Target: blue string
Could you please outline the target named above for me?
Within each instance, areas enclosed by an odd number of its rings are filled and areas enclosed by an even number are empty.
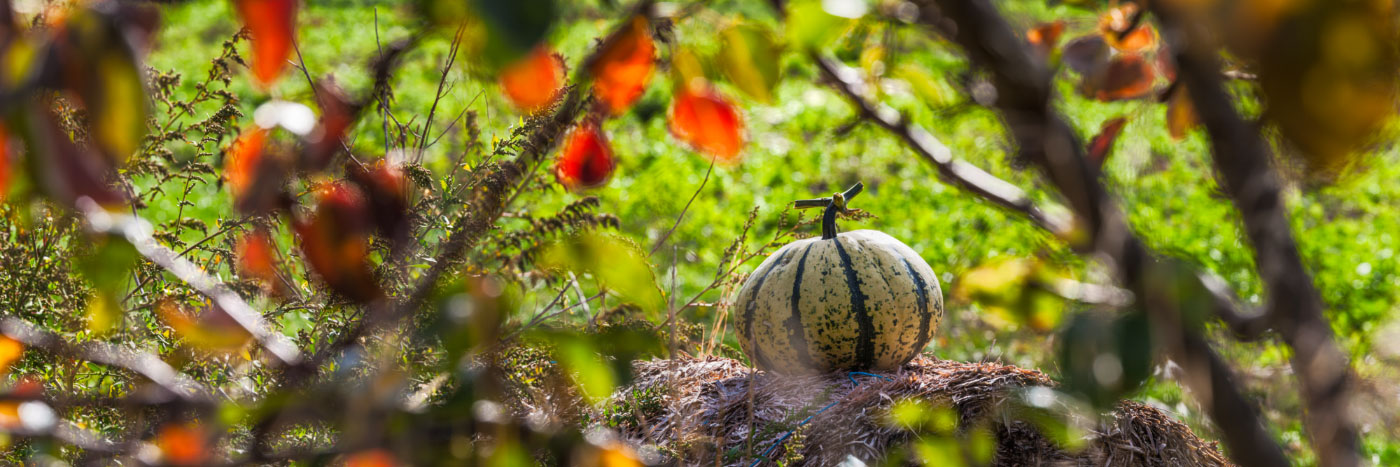
[[[832,402],[811,415],[810,415],[797,424],[797,426],[785,433],[761,453],[753,462],[749,467],[756,467],[764,460],[768,460],[768,457],[775,448],[780,445],[794,434],[796,430],[804,426],[816,416],[836,405],[841,401],[837,400]],[[876,374],[865,372],[854,371],[847,374],[848,379],[855,387],[861,384],[853,377],[856,375],[868,376],[878,378],[885,381],[892,381],[887,377]]]

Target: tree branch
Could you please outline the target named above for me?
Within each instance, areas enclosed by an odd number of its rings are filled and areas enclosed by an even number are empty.
[[[60,335],[44,330],[18,318],[7,318],[0,321],[0,333],[29,347],[37,348],[64,357],[83,360],[128,370],[144,377],[175,396],[189,402],[206,402],[212,399],[214,392],[200,384],[192,378],[176,370],[153,354],[140,352],[106,342],[96,341],[81,343],[72,343]]]
[[[1156,336],[1173,360],[1185,370],[1184,381],[1222,430],[1233,458],[1242,465],[1259,466],[1288,465],[1281,448],[1265,430],[1256,411],[1235,385],[1232,372],[1192,327],[1183,322],[1182,304],[1170,293],[1151,283],[1169,275],[1128,227],[1124,216],[1100,182],[1098,169],[1087,161],[1083,146],[1072,129],[1053,109],[1050,71],[1033,56],[988,0],[923,0],[919,21],[951,38],[965,49],[973,63],[992,73],[997,95],[995,106],[1001,112],[1021,151],[1067,198],[1072,209],[1089,230],[1088,237],[1096,252],[1115,270],[1149,316]]]
[[[1216,52],[1198,29],[1178,23],[1178,13],[1169,6],[1154,1],[1151,5],[1167,38],[1175,39],[1170,45],[1181,79],[1186,86],[1198,114],[1211,139],[1213,158],[1221,185],[1241,215],[1247,236],[1254,248],[1257,266],[1268,295],[1268,322],[1294,350],[1291,364],[1300,382],[1307,409],[1305,423],[1322,465],[1349,466],[1359,464],[1359,445],[1357,428],[1349,416],[1348,391],[1351,369],[1347,356],[1335,345],[1330,324],[1324,317],[1322,300],[1300,256],[1281,194],[1281,185],[1273,169],[1270,149],[1260,134],[1235,111],[1233,100],[1221,83],[1218,71],[1221,67]]]
[[[108,212],[87,197],[77,200],[78,207],[85,216],[92,230],[125,237],[140,254],[187,284],[196,291],[209,298],[252,336],[280,365],[289,366],[301,363],[302,356],[296,346],[282,334],[271,330],[261,314],[252,308],[234,292],[230,290],[218,279],[206,273],[198,266],[182,257],[176,252],[162,245],[152,236],[149,223],[136,216]]]

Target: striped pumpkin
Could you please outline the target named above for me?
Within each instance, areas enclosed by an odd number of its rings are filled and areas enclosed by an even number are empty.
[[[746,281],[735,302],[741,346],[752,362],[766,370],[792,374],[860,370],[893,370],[915,357],[931,339],[943,314],[942,294],[934,271],[915,251],[887,234],[869,229],[836,234],[834,226],[835,211],[846,209],[843,203],[835,209],[828,208],[822,238],[804,239],[788,244],[767,258]],[[859,193],[859,185],[851,190]]]

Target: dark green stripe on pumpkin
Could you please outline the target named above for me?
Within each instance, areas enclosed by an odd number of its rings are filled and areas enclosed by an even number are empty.
[[[854,267],[850,256],[839,239],[834,239],[841,263],[840,267],[845,275],[848,287],[850,291],[852,311],[856,319],[858,328],[858,336],[855,355],[857,369],[867,369],[874,364],[874,343],[875,333],[873,319],[870,315],[865,302],[867,297],[861,290],[858,274]]]
[[[920,316],[920,328],[917,340],[917,345],[921,345],[926,344],[929,338],[931,314],[928,308],[928,296],[926,290],[926,283],[920,274],[917,273],[910,262],[905,258],[900,258],[906,269],[906,270],[913,280],[915,285],[915,291],[917,299]]]
[[[793,250],[785,249],[773,264],[760,275],[754,285],[752,296],[747,303],[744,311],[745,315],[743,322],[745,327],[742,337],[747,340],[749,347],[753,350],[755,363],[762,368],[773,368],[772,363],[760,349],[753,330],[754,315],[760,299],[760,294],[768,276],[776,269],[786,264],[787,258]]]
[[[798,264],[793,284],[793,291],[791,295],[791,314],[785,322],[785,326],[788,332],[789,342],[800,364],[807,368],[816,368],[809,351],[808,343],[805,337],[801,317],[801,309],[799,305],[801,296],[801,288],[806,259],[811,248],[814,243],[809,243],[804,250]]]

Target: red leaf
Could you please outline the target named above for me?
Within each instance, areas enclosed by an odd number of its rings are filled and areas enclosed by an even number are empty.
[[[267,130],[255,126],[245,132],[229,147],[226,160],[224,177],[234,197],[237,208],[247,214],[265,213],[278,207],[278,202],[283,190],[282,186],[288,175],[288,166],[283,158],[275,156],[267,140],[268,134]]]
[[[569,189],[575,191],[604,185],[609,179],[615,167],[615,160],[604,135],[595,122],[585,121],[570,132],[556,160],[554,171],[559,182]]]
[[[1048,23],[1043,23],[1027,31],[1026,36],[1027,41],[1037,53],[1039,53],[1041,58],[1046,58],[1050,57],[1057,46],[1064,31],[1066,24],[1063,20],[1058,20]]]
[[[101,206],[112,206],[124,203],[127,199],[126,194],[113,188],[107,181],[116,177],[116,170],[110,159],[78,146],[69,137],[59,124],[56,116],[45,106],[35,105],[29,107],[31,116],[25,141],[29,143],[28,153],[35,156],[30,158],[39,168],[39,184],[51,198],[71,206],[80,198],[88,197]]]
[[[351,455],[345,459],[344,467],[396,467],[400,465],[395,457],[387,451],[380,449],[361,451]]]
[[[208,436],[204,429],[197,424],[189,423],[168,423],[161,428],[155,437],[154,444],[159,448],[162,459],[165,463],[173,465],[200,465],[206,462],[210,457]]]
[[[1089,159],[1097,166],[1101,167],[1110,155],[1117,138],[1121,133],[1127,122],[1126,118],[1119,116],[1111,119],[1103,123],[1099,133],[1093,137],[1088,146],[1087,150]]]
[[[235,0],[236,7],[250,34],[253,52],[251,68],[259,85],[265,89],[270,88],[285,69],[293,48],[297,4],[297,0]]]
[[[1152,65],[1139,54],[1118,54],[1106,66],[1091,75],[1086,76],[1084,85],[1086,93],[1098,100],[1109,101],[1138,98],[1151,93],[1155,75]]]
[[[530,114],[536,113],[549,107],[559,96],[563,89],[565,76],[565,65],[562,58],[545,45],[536,48],[528,55],[504,68],[499,77],[499,83],[505,94],[518,109]]]
[[[649,32],[649,24],[645,16],[636,16],[630,24],[608,39],[596,61],[591,64],[590,70],[594,77],[595,95],[608,113],[612,115],[618,115],[627,110],[644,92],[655,66],[655,47]]]
[[[712,89],[689,87],[674,99],[670,114],[670,129],[675,136],[699,150],[707,153],[725,162],[736,162],[744,143],[744,123],[739,111],[726,99]]]
[[[334,157],[344,146],[343,140],[358,116],[361,107],[351,102],[342,89],[330,82],[320,82],[316,87],[318,105],[322,113],[318,128],[308,137],[309,143],[300,162],[303,169],[315,172],[321,171],[329,165]]]
[[[406,185],[402,169],[382,160],[367,169],[359,165],[350,165],[346,171],[350,181],[356,184],[367,196],[369,213],[375,227],[381,235],[389,239],[396,248],[409,240],[408,205]]]
[[[7,336],[0,335],[0,376],[7,374],[12,364],[17,361],[23,356],[24,346],[22,343]]]
[[[333,182],[317,189],[318,203],[309,220],[298,220],[293,222],[293,228],[300,240],[300,246],[307,263],[314,272],[336,292],[360,303],[369,303],[384,296],[369,264],[369,234],[371,223],[363,194],[354,186],[340,182]]]
[[[277,274],[275,254],[276,246],[269,234],[264,229],[258,228],[243,236],[238,242],[235,250],[238,262],[239,273],[259,281],[266,288],[275,293],[280,290]]]

